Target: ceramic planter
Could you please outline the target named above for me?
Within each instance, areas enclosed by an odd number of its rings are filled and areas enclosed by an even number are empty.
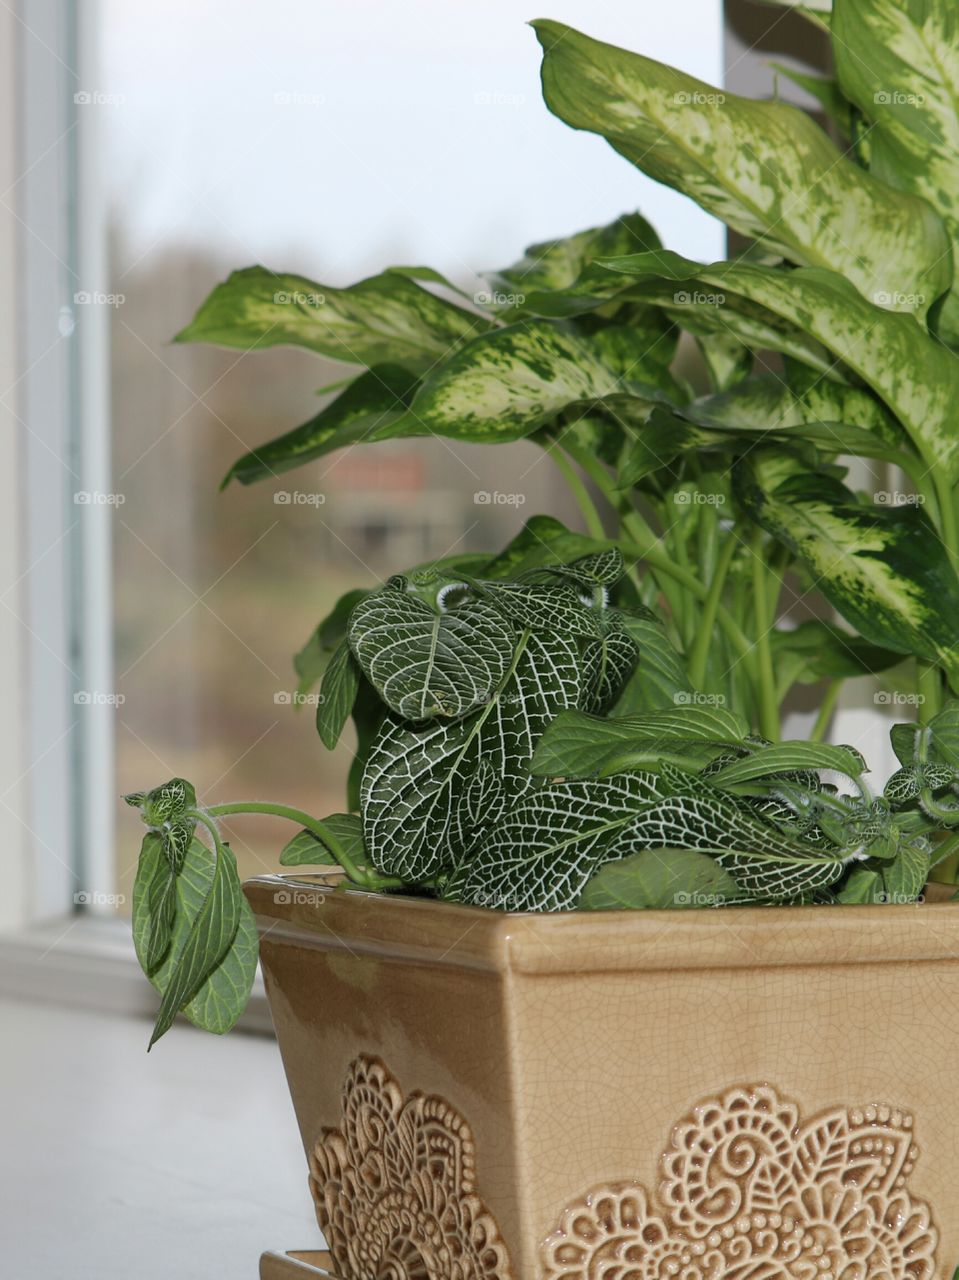
[[[260,923],[262,963],[276,1030],[310,1168],[310,1187],[339,1280],[950,1280],[959,1261],[959,1133],[952,1117],[959,1058],[959,909],[944,905],[538,915],[515,915],[335,889],[335,877],[260,878],[245,886]]]

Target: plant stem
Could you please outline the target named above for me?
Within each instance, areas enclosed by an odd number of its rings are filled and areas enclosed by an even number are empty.
[[[843,681],[837,679],[830,683],[823,697],[817,717],[810,734],[810,740],[816,742],[822,741],[828,728],[841,692]]]
[[[763,553],[762,533],[757,530],[752,539],[752,574],[756,627],[755,647],[757,656],[759,729],[764,736],[776,742],[780,735],[779,710],[770,639],[770,634],[774,621],[767,591],[767,567]]]
[[[226,816],[236,814],[262,814],[284,818],[294,822],[308,830],[327,848],[351,880],[362,887],[372,889],[398,887],[404,882],[394,877],[383,877],[374,872],[357,866],[346,852],[338,839],[323,822],[300,810],[290,806],[270,802],[250,801],[238,801],[209,806],[206,810],[195,810],[190,816],[198,816],[204,813],[214,816]]]
[[[722,546],[703,606],[699,624],[699,630],[690,653],[688,667],[690,681],[695,689],[701,688],[705,678],[706,666],[720,602],[727,576],[738,542],[735,530],[729,530]]]
[[[560,446],[556,446],[547,453],[563,475],[569,489],[579,507],[590,535],[598,539],[606,539],[606,534],[602,519],[581,477]]]
[[[917,658],[917,686],[920,697],[917,712],[917,718],[920,725],[926,725],[941,710],[942,694],[942,683],[940,669],[934,664]]]

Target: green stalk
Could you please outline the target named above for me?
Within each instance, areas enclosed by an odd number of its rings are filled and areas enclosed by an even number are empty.
[[[926,725],[941,710],[942,698],[942,679],[940,670],[935,664],[917,658],[917,687],[920,698],[917,713],[917,718],[920,725]]]
[[[757,529],[752,541],[752,574],[756,627],[757,682],[759,727],[764,736],[776,742],[780,735],[779,710],[770,639],[770,632],[774,621],[767,591],[767,566],[762,553],[762,534]]]
[[[592,537],[603,540],[607,537],[602,519],[581,477],[562,449],[558,446],[546,452],[562,474],[572,495],[580,509],[588,531]]]
[[[203,813],[216,817],[238,814],[262,814],[284,818],[294,822],[311,832],[330,852],[349,878],[356,884],[364,888],[376,890],[399,887],[403,882],[397,878],[381,876],[375,872],[357,866],[346,852],[341,843],[323,822],[294,807],[270,802],[252,801],[238,801],[209,806],[206,810],[191,810],[189,814],[203,820]]]
[[[699,630],[690,653],[688,666],[690,681],[695,689],[701,688],[705,678],[705,672],[720,602],[729,570],[738,542],[735,530],[730,530],[722,546],[703,606],[699,624]]]
[[[822,742],[836,707],[843,684],[842,680],[837,679],[830,683],[823,697],[817,717],[810,734],[810,740],[816,742]]]

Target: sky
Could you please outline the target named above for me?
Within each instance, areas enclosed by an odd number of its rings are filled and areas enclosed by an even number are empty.
[[[539,93],[539,46],[526,21],[537,13],[511,0],[283,0],[241,4],[215,0],[101,0],[100,121],[105,174],[132,261],[181,244],[208,249],[233,266],[260,261],[277,270],[297,270],[339,285],[394,262],[428,263],[464,283],[484,267],[506,265],[529,243],[601,224],[637,207],[655,224],[669,247],[694,258],[715,259],[724,254],[721,228],[684,198],[647,180],[594,135],[573,132],[548,113]],[[625,0],[549,0],[544,14],[717,82],[722,58],[720,0],[677,0],[664,5]]]

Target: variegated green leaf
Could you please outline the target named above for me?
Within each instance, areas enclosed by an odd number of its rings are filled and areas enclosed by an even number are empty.
[[[743,893],[731,875],[709,856],[685,849],[647,849],[603,865],[591,876],[577,904],[579,910],[685,909],[722,906],[743,899]]]
[[[916,654],[938,663],[959,682],[959,654],[955,642],[959,629],[959,582],[940,541],[917,507],[889,507],[859,502],[844,486],[821,473],[810,473],[797,458],[789,455],[758,450],[737,465],[737,485],[741,502],[757,522],[782,542],[806,565],[816,586],[869,641],[903,653]]]
[[[736,294],[803,328],[867,383],[902,422],[928,467],[938,467],[949,482],[959,481],[959,442],[954,429],[955,404],[959,402],[959,357],[923,331],[914,320],[867,301],[845,280],[834,273],[816,269],[786,270],[733,263],[718,263],[707,268],[674,255],[660,254],[606,262],[607,268],[627,274],[644,292],[648,284],[655,295],[664,277],[720,291],[728,307]],[[701,308],[713,312],[715,305]]]
[[[233,464],[220,486],[225,487],[234,479],[248,485],[267,476],[276,476],[346,446],[380,438],[390,425],[404,419],[419,380],[417,376],[402,366],[381,363],[355,379],[335,400],[307,422],[244,455]]]
[[[177,342],[205,342],[249,351],[279,345],[300,346],[334,359],[370,367],[387,362],[423,369],[444,358],[465,341],[493,327],[488,318],[463,309],[432,294],[402,274],[386,272],[340,290],[296,275],[279,274],[258,266],[234,272],[209,295],[190,324],[175,337]]]
[[[483,443],[510,441],[522,438],[555,421],[559,414],[578,406],[584,407],[630,389],[597,347],[562,323],[536,320],[515,324],[478,338],[435,370],[422,385],[402,423],[390,424],[378,435],[438,435]],[[654,404],[659,393],[650,386],[645,399]],[[633,374],[637,385],[643,381],[640,367]]]
[[[457,720],[489,700],[507,672],[517,641],[517,634],[499,611],[483,601],[472,599],[451,609],[437,609],[403,589],[388,586],[368,596],[355,607],[349,622],[349,643],[359,665],[389,707],[404,719],[417,721],[435,717]]]
[[[925,202],[893,190],[848,160],[807,114],[782,102],[760,102],[727,93],[665,65],[590,38],[559,22],[541,21],[533,24],[544,50],[543,87],[548,107],[569,125],[601,134],[622,155],[650,176],[683,192],[735,229],[795,263],[841,272],[868,299],[886,293],[891,308],[924,313],[951,282],[948,239],[940,219]]]
[[[959,261],[959,9],[951,0],[836,0],[832,28],[832,45],[838,78],[844,95],[855,103],[869,124],[869,170],[892,187],[922,197],[942,216],[951,237],[953,262]],[[938,322],[945,337],[952,343],[959,341],[959,294],[952,290]]]
[[[830,25],[833,5],[833,0],[756,0],[756,2],[773,7],[785,9],[798,13],[817,25],[828,30]]]
[[[464,787],[482,759],[488,760],[503,783],[496,799],[499,810],[489,815],[492,821],[534,783],[528,765],[540,733],[561,710],[578,705],[581,695],[580,661],[575,639],[556,633],[529,636],[516,661],[515,670],[482,709],[459,721],[431,721],[419,729],[393,716],[388,716],[367,760],[360,791],[365,843],[372,863],[378,870],[414,881],[426,879],[457,862],[461,851],[451,844],[451,822]]]
[[[494,289],[514,300],[510,305],[521,308],[526,304],[527,296],[535,293],[561,291],[575,284],[587,266],[597,257],[649,251],[662,247],[655,229],[638,212],[619,217],[611,224],[585,230],[564,238],[530,245],[518,262],[488,277]]]
[[[658,793],[654,776],[635,773],[600,781],[558,783],[538,788],[513,807],[481,842],[460,890],[464,901],[497,909],[512,911],[558,911],[572,908],[602,856],[605,846],[641,806],[656,800]]]

